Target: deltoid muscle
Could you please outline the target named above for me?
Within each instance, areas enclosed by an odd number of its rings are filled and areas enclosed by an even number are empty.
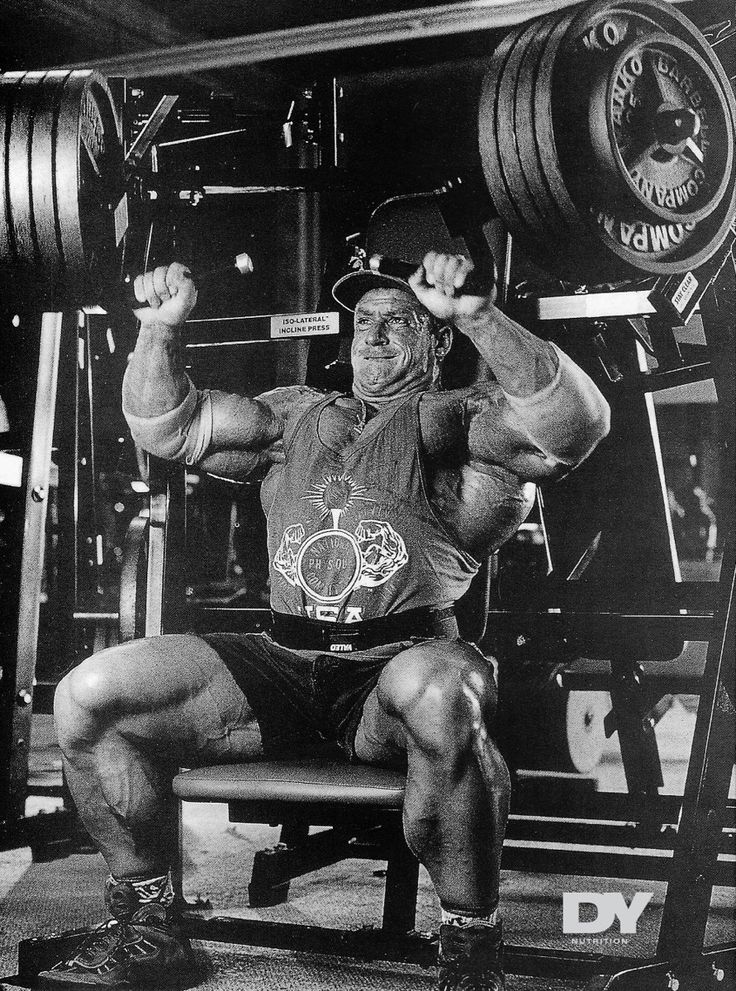
[[[389,523],[376,520],[361,520],[354,532],[361,550],[362,565],[359,584],[364,587],[375,587],[385,582],[408,562],[408,554],[403,540]]]

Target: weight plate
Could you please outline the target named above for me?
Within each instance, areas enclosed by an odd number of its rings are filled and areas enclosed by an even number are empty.
[[[495,131],[501,168],[509,194],[523,222],[523,231],[526,237],[533,236],[544,240],[545,218],[536,204],[517,145],[517,134],[516,104],[518,75],[523,59],[540,27],[533,21],[517,37],[509,52],[499,79],[497,100],[499,111],[495,121]]]
[[[610,697],[607,693],[588,691],[573,691],[568,694],[565,718],[565,733],[569,758],[574,770],[582,774],[588,774],[596,768],[601,760],[605,746],[606,739],[604,721],[611,708]]]
[[[630,42],[642,34],[654,31],[668,30],[666,12],[660,4],[647,2],[611,3],[606,0],[597,0],[576,12],[571,19],[564,43],[567,55],[577,50],[577,54],[605,52],[622,44]]]
[[[549,105],[539,109],[540,145],[543,156],[549,144],[550,133],[554,134],[557,158],[556,178],[565,212],[573,220],[586,225],[587,207],[591,193],[604,193],[600,177],[590,160],[582,153],[587,146],[585,138],[588,128],[588,93],[599,66],[599,62],[618,46],[631,43],[639,37],[659,30],[659,24],[652,16],[634,8],[634,4],[617,4],[596,0],[596,2],[570,12],[563,36],[555,39],[555,53],[554,72]],[[547,159],[544,166],[552,168],[554,164]],[[601,274],[606,278],[604,265]]]
[[[566,693],[551,683],[522,674],[514,663],[520,659],[510,652],[502,658],[498,723],[499,743],[506,759],[513,768],[591,773],[600,761],[605,747],[604,719],[610,708],[609,693],[575,692]],[[540,675],[546,660],[541,654],[538,659]],[[524,712],[524,719],[519,718],[519,712]]]
[[[728,164],[728,146],[721,161],[725,171],[716,170],[723,197],[709,215],[698,221],[663,220],[632,194],[619,201],[605,193],[612,180],[589,165],[579,150],[590,142],[583,137],[589,126],[587,107],[584,132],[575,133],[582,116],[580,93],[585,93],[603,64],[609,66],[617,57],[616,50],[665,30],[671,43],[683,40],[702,59],[720,88],[720,94],[711,88],[711,102],[723,116],[721,123],[726,145],[732,145],[735,118],[733,95],[725,73],[701,34],[686,18],[661,0],[641,0],[626,4],[591,3],[572,19],[558,57],[552,96],[561,175],[572,200],[586,220],[599,245],[597,250],[580,255],[580,271],[595,271],[599,277],[628,276],[644,271],[656,274],[677,274],[700,266],[717,251],[727,235],[735,213],[733,164]],[[559,121],[566,116],[575,124],[566,131]]]
[[[534,132],[542,170],[551,193],[566,224],[572,231],[581,234],[587,229],[582,217],[571,197],[562,174],[553,117],[553,96],[555,92],[555,81],[558,74],[558,59],[563,40],[575,13],[567,11],[558,21],[543,47],[539,60],[537,74],[538,82],[534,89],[533,114]]]
[[[37,105],[44,76],[44,72],[27,72],[19,83],[15,91],[10,120],[7,148],[7,184],[10,224],[10,233],[17,268],[16,275],[33,279],[37,276],[37,248],[33,214],[31,183],[31,142]]]
[[[110,92],[104,79],[96,73],[84,70],[71,72],[65,84],[57,122],[54,182],[60,237],[65,265],[65,284],[87,302],[95,302],[101,288],[119,280],[124,236],[127,225],[123,179],[123,159],[119,123]]]
[[[9,72],[0,76],[0,105],[2,109],[2,132],[0,136],[0,261],[4,267],[14,266],[16,260],[13,246],[12,229],[12,222],[10,214],[10,201],[8,189],[8,172],[7,151],[10,139],[13,107],[16,91],[25,75],[25,72]]]
[[[619,51],[614,62],[602,67],[590,90],[589,125],[594,162],[605,180],[604,188],[623,208],[627,198],[638,215],[652,214],[654,219],[685,223],[701,221],[715,210],[726,192],[733,170],[734,140],[727,107],[717,80],[703,59],[687,44],[661,33],[644,38]]]
[[[619,31],[620,37],[618,44],[628,43],[641,35],[657,29],[692,46],[704,60],[719,82],[722,94],[730,109],[732,122],[736,127],[736,119],[733,115],[734,96],[730,80],[714,51],[701,31],[668,0],[632,0],[628,3],[612,4],[602,0],[597,0],[581,11],[574,17],[566,36],[565,42],[567,49],[586,48],[586,40],[592,31],[601,33],[601,26],[609,20],[620,21],[621,17],[629,20],[628,32]]]
[[[603,25],[608,21],[630,18],[631,23],[625,38],[622,34],[617,44],[634,39],[636,31],[661,30],[690,44],[696,38],[698,50],[703,43],[708,44],[701,32],[670,0],[633,0],[623,3],[611,3],[606,0],[597,0],[578,11],[570,26],[566,43],[572,45],[578,44],[588,47],[591,43],[603,51],[610,48]]]
[[[726,195],[717,209],[709,217],[697,224],[654,223],[641,220],[632,220],[602,209],[591,213],[591,221],[596,227],[600,241],[609,252],[626,265],[621,267],[622,274],[644,271],[659,275],[679,274],[696,269],[714,255],[727,236],[736,214],[736,192],[732,181]]]
[[[505,36],[492,54],[490,63],[482,82],[478,112],[478,138],[481,161],[487,185],[497,211],[509,231],[514,235],[525,232],[525,225],[513,201],[505,181],[501,165],[496,134],[496,123],[502,111],[498,102],[498,87],[505,64],[517,37],[525,30],[525,25],[521,25]]]
[[[46,73],[36,109],[30,150],[31,186],[34,222],[38,252],[40,274],[51,295],[55,295],[62,276],[62,252],[57,221],[57,209],[54,191],[55,124],[64,84],[69,74],[69,70],[53,70]]]
[[[540,77],[538,70],[544,48],[558,22],[558,17],[552,16],[544,19],[525,50],[518,70],[514,106],[514,124],[519,160],[537,208],[542,217],[546,234],[563,229],[567,226],[565,218],[552,192],[542,166],[534,128],[534,105],[537,86],[549,86],[552,79]]]

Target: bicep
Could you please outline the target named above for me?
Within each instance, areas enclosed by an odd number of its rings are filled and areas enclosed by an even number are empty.
[[[273,389],[254,398],[212,390],[212,434],[209,449],[213,451],[223,451],[228,449],[263,451],[282,439],[287,421],[302,408],[314,402],[322,394],[304,385]]]
[[[274,410],[259,398],[254,399],[236,394],[211,390],[210,395],[211,437],[207,447],[207,451],[222,451],[235,449],[258,450],[266,447],[280,436],[283,429],[282,422]]]
[[[189,390],[184,400],[173,409],[154,417],[135,416],[124,406],[124,411],[134,439],[147,451],[165,459],[185,462],[190,465],[201,464],[203,460],[213,454],[235,451],[265,452],[283,436],[284,424],[302,392],[298,388],[278,390],[253,399],[241,395],[214,390],[199,390],[189,381]]]

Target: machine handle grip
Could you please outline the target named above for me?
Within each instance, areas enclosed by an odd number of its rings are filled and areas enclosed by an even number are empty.
[[[419,265],[374,253],[368,260],[368,267],[375,272],[395,276],[406,281],[417,269]],[[496,282],[495,271],[491,272],[480,269],[474,269],[468,274],[464,283],[458,292],[463,294],[479,296],[487,296],[492,294]]]
[[[214,285],[230,273],[236,272],[243,276],[252,274],[254,267],[251,256],[245,252],[241,252],[224,264],[219,264],[209,269],[201,270],[190,270],[190,275],[198,291]],[[137,300],[132,283],[125,283],[122,292],[122,298],[118,301],[127,308],[134,309],[147,305]]]

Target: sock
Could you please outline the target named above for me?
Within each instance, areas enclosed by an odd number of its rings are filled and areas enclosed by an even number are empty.
[[[448,910],[443,907],[441,909],[441,918],[442,924],[455,926],[480,925],[491,927],[495,926],[499,920],[499,911],[497,907],[491,914],[476,915],[466,914],[461,912]]]
[[[138,900],[141,905],[153,902],[157,902],[168,908],[172,903],[174,896],[170,870],[166,874],[150,878],[136,879],[118,879],[110,875],[108,881],[108,885],[115,885],[124,882],[131,884],[136,893]]]

